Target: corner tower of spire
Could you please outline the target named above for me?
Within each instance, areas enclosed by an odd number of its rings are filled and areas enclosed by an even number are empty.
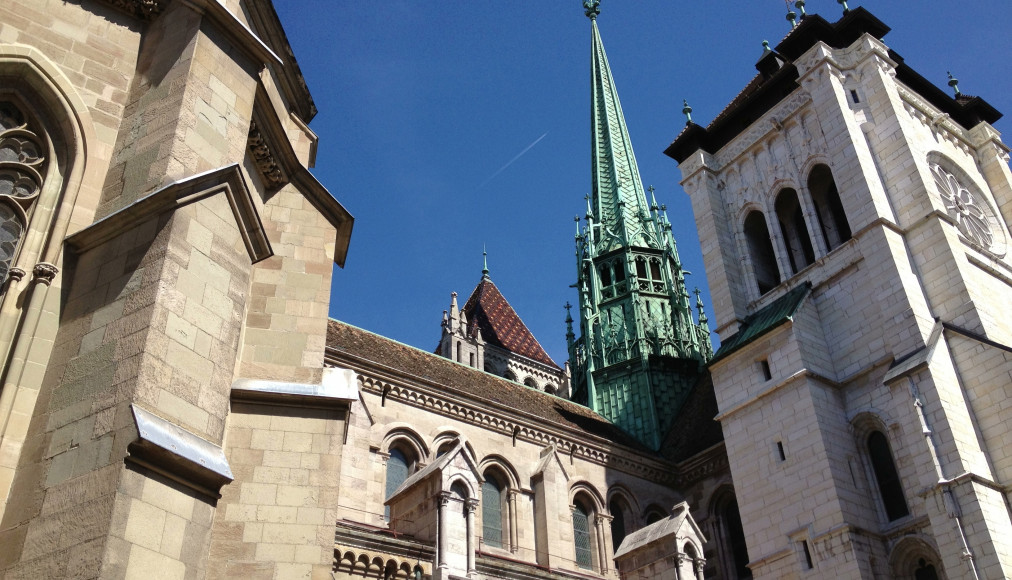
[[[651,202],[647,200],[617,91],[598,28],[599,3],[595,0],[584,1],[585,14],[591,19],[591,88],[592,192],[587,201],[587,213],[576,235],[578,310],[581,337],[569,330],[567,334],[573,377],[573,399],[590,407],[633,435],[648,447],[657,448],[705,362],[713,355],[705,320],[697,322],[692,305],[665,206],[656,204],[651,186]]]

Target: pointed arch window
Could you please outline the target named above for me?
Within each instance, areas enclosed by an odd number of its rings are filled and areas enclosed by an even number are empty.
[[[827,248],[831,251],[851,238],[852,234],[833,176],[828,166],[820,164],[815,166],[809,175],[808,186],[817,214],[821,231]]]
[[[788,188],[781,191],[777,196],[775,203],[775,209],[793,273],[797,272],[814,262],[814,252],[798,197],[797,192],[793,189]]]
[[[894,521],[908,515],[909,511],[900,480],[890,449],[886,436],[880,431],[875,430],[868,435],[866,444],[876,481],[887,517],[889,521]]]
[[[760,295],[767,293],[778,285],[781,281],[769,232],[764,215],[759,210],[752,210],[746,217],[744,224],[744,232],[753,269]]]
[[[0,284],[4,283],[15,261],[20,243],[27,226],[28,216],[42,189],[48,149],[47,142],[34,131],[28,115],[12,101],[0,101]]]

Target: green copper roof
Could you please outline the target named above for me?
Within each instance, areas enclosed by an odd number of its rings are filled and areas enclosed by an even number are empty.
[[[591,80],[592,193],[589,197],[582,229],[577,217],[576,247],[578,306],[580,337],[574,331],[572,318],[567,316],[567,341],[572,369],[573,399],[597,411],[653,450],[659,448],[664,433],[671,427],[675,414],[712,354],[707,319],[698,300],[698,323],[691,301],[665,205],[658,205],[651,186],[649,201],[643,186],[619,98],[597,26],[598,2],[589,0],[584,5],[592,27]]]
[[[641,221],[648,216],[643,186],[617,91],[600,35],[596,19],[592,19],[592,175],[593,189],[591,206],[597,222],[609,233],[602,251],[628,243],[646,245],[639,235],[651,233]],[[650,245],[657,248],[656,243]]]
[[[752,342],[785,322],[790,321],[811,290],[811,284],[807,282],[788,292],[765,307],[747,317],[738,332],[722,342],[720,348],[711,360],[711,364],[725,357]]]

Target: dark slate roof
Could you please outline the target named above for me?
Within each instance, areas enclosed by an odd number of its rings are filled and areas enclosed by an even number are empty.
[[[704,371],[679,409],[669,432],[663,442],[661,453],[668,461],[679,462],[685,460],[723,441],[723,433],[719,422],[714,419],[719,411],[715,396],[711,377],[708,369]]]
[[[328,323],[327,350],[337,356],[343,355],[384,366],[394,371],[432,383],[452,393],[526,413],[546,422],[581,431],[644,451],[644,447],[608,420],[587,408],[575,403],[457,363],[443,357],[414,348],[336,320],[330,319]]]
[[[798,72],[793,62],[818,42],[822,42],[834,48],[846,48],[866,33],[881,40],[891,29],[866,10],[860,7],[852,10],[835,23],[830,23],[816,14],[809,15],[777,45],[775,52],[781,66],[777,69],[772,59],[764,58],[755,66],[760,72],[746,86],[705,129],[701,126],[691,131],[682,131],[665,151],[666,155],[681,163],[696,151],[701,149],[713,155],[762,116],[798,88]],[[979,97],[955,98],[926,79],[907,65],[899,54],[890,49],[889,57],[897,63],[896,78],[968,130],[983,121],[992,124],[1002,117],[1001,113]]]
[[[805,282],[756,312],[746,317],[739,331],[721,342],[721,346],[710,362],[711,365],[762,336],[785,322],[790,321],[804,300],[809,294],[812,287],[810,282]]]
[[[488,276],[483,276],[462,309],[466,316],[469,333],[480,328],[482,339],[487,343],[561,370],[559,366],[553,361]]]

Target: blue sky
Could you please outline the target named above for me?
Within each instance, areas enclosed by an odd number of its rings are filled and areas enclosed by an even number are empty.
[[[575,300],[574,215],[584,213],[583,196],[590,191],[590,25],[578,0],[463,1],[351,0],[274,0],[320,113],[309,126],[321,137],[314,173],[356,218],[346,269],[335,269],[330,316],[426,350],[436,347],[441,316],[454,290],[465,300],[480,278],[484,243],[493,280],[557,363],[566,360],[564,303]],[[620,94],[644,184],[654,184],[659,202],[666,203],[691,286],[704,288],[704,301],[710,305],[692,213],[675,162],[661,153],[683,126],[682,98],[691,102],[695,122],[705,125],[751,80],[764,38],[774,45],[789,31],[784,1],[678,2],[671,0],[603,0],[598,22]],[[962,92],[982,96],[1000,111],[1012,115],[1012,4],[1006,0],[984,0],[976,2],[891,0],[860,3],[894,29],[883,40],[925,77],[944,87],[947,69],[959,78]],[[834,21],[842,14],[835,0],[809,0],[806,9]],[[996,126],[1010,141],[1012,122],[1004,118]]]

